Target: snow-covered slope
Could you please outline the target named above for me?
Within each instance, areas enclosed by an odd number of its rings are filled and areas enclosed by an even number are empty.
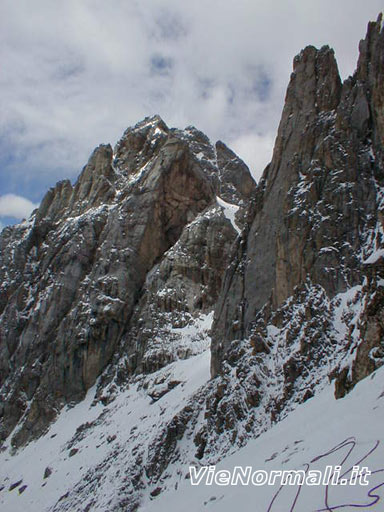
[[[13,456],[11,446],[5,446],[0,456],[0,510],[4,512],[41,512],[51,510],[80,510],[105,511],[120,505],[122,510],[128,510],[122,501],[122,496],[130,495],[126,488],[133,487],[135,477],[141,477],[140,466],[143,461],[138,458],[149,458],[152,446],[162,426],[167,424],[185,405],[193,394],[209,379],[209,349],[199,355],[172,363],[165,368],[132,384],[108,406],[104,407],[100,401],[93,403],[96,386],[89,390],[85,400],[71,408],[64,409],[45,435]],[[137,474],[129,473],[137,461]],[[154,491],[149,487],[148,492]]]
[[[321,470],[324,474],[326,466],[341,466],[340,478],[350,479],[353,466],[367,467],[372,473],[368,478],[369,485],[289,486],[280,489],[279,479],[274,486],[265,485],[231,486],[205,485],[205,478],[198,486],[192,486],[188,477],[189,465],[170,465],[165,493],[150,486],[150,477],[144,480],[143,488],[144,500],[137,510],[141,512],[217,511],[230,512],[236,509],[246,512],[305,512],[341,510],[348,512],[358,509],[363,510],[381,511],[384,494],[384,367],[358,384],[351,393],[341,400],[334,400],[334,384],[328,384],[322,392],[298,407],[285,419],[232,455],[222,458],[215,471],[251,466],[254,471],[289,470]],[[121,500],[135,475],[127,473],[139,452],[150,456],[151,446],[160,427],[172,418],[209,378],[209,351],[186,360],[180,360],[137,383],[119,395],[110,406],[105,407],[99,402],[92,404],[96,388],[91,389],[83,402],[63,411],[46,435],[12,456],[8,447],[0,455],[1,478],[0,507],[3,512],[67,510],[107,511],[120,503],[121,510],[127,510]],[[188,442],[179,440],[179,451],[188,451]]]
[[[350,479],[353,466],[366,467],[372,474],[366,478],[368,485],[356,484],[317,486],[285,486],[281,488],[279,479],[274,486],[265,485],[257,486],[253,485],[219,486],[213,481],[212,485],[205,485],[205,478],[198,486],[192,486],[189,479],[181,480],[177,491],[166,493],[153,500],[149,498],[139,511],[146,512],[209,511],[232,512],[236,510],[246,512],[320,512],[341,510],[347,512],[357,510],[378,512],[383,510],[384,486],[384,368],[381,368],[358,384],[354,390],[343,399],[335,400],[333,385],[329,384],[321,393],[300,406],[289,416],[255,440],[251,441],[234,455],[224,458],[215,469],[232,471],[237,466],[246,467],[251,466],[253,471],[265,471],[269,475],[272,470],[289,470],[320,471],[324,474],[327,466],[341,466],[340,479]]]

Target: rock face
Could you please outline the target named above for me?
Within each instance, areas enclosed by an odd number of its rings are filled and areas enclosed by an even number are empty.
[[[253,325],[263,307],[278,308],[299,288],[309,281],[314,285],[320,285],[330,299],[363,281],[367,268],[363,261],[382,246],[382,188],[384,184],[382,104],[383,80],[384,39],[380,18],[377,23],[370,23],[366,40],[360,43],[361,52],[356,73],[342,85],[340,80],[333,52],[327,46],[318,50],[309,46],[296,57],[272,159],[260,182],[248,232],[237,244],[236,256],[226,277],[215,318],[212,349],[212,370],[214,376],[219,372],[227,350],[233,340],[246,338],[252,335]]]
[[[224,199],[245,205],[255,185],[246,166],[221,143],[217,160],[215,149],[204,135],[192,128],[182,131],[169,129],[159,117],[153,117],[127,130],[113,152],[111,146],[100,146],[95,150],[74,186],[68,181],[61,182],[48,192],[29,222],[4,230],[1,239],[1,271],[0,383],[3,403],[1,410],[3,437],[9,434],[22,415],[22,426],[12,438],[16,446],[41,432],[63,404],[81,399],[114,356],[123,352],[129,359],[128,374],[138,370],[149,371],[159,367],[178,355],[164,338],[161,345],[150,356],[146,345],[162,334],[161,327],[172,316],[171,325],[179,327],[190,325],[199,314],[210,314],[218,296],[231,245],[237,235],[236,230],[226,217],[216,199],[222,186],[226,191]],[[239,181],[235,168],[243,179]],[[161,291],[172,290],[170,295]]]

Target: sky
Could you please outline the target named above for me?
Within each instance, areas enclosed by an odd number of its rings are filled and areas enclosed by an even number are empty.
[[[76,179],[93,149],[101,143],[115,144],[126,128],[151,115],[159,114],[170,127],[195,126],[206,133],[212,141],[223,140],[246,162],[257,180],[270,159],[294,56],[309,43],[318,47],[328,44],[335,49],[342,79],[354,72],[358,55],[358,41],[365,36],[368,20],[375,20],[382,7],[382,0],[196,0],[189,2],[168,0],[0,0],[0,227],[26,217],[37,206],[48,189],[61,179]]]

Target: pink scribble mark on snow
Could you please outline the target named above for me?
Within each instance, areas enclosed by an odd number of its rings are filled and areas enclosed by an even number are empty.
[[[380,501],[380,495],[375,493],[379,488],[384,486],[384,481],[367,490],[366,496],[372,500],[364,504],[352,503],[347,503],[331,506],[329,494],[330,484],[325,485],[324,508],[316,509],[315,512],[331,512],[348,507],[353,508],[367,509],[372,507]],[[312,464],[333,454],[347,447],[349,448],[347,452],[338,465],[342,467],[347,461],[355,449],[357,444],[356,439],[352,437],[346,439],[326,452],[314,458],[308,463],[304,464],[306,476]],[[340,477],[341,480],[346,477],[352,471],[354,466],[358,466],[369,458],[379,447],[381,441],[376,441],[373,447],[362,457],[348,468]],[[300,485],[288,512],[294,512],[299,501],[302,486]],[[285,486],[282,484],[273,497],[268,507],[267,512],[272,512],[274,503]],[[384,473],[384,468],[371,471],[371,476],[380,473]],[[367,487],[361,487],[364,491]],[[332,473],[330,480],[331,481],[333,475]]]

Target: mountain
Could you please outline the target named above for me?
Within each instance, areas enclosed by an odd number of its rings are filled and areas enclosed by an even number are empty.
[[[221,141],[213,145],[205,135],[192,126],[182,130],[169,128],[158,115],[127,129],[113,150],[109,144],[97,147],[74,185],[64,180],[48,192],[29,220],[4,230],[0,236],[0,413],[1,457],[0,501],[4,510],[115,511],[155,510],[169,499],[180,510],[179,486],[184,489],[189,465],[223,464],[252,446],[255,454],[274,449],[274,432],[294,431],[304,410],[323,415],[326,401],[334,411],[329,430],[338,412],[358,407],[347,395],[359,381],[371,375],[382,381],[384,312],[383,214],[384,180],[384,32],[381,14],[376,22],[369,23],[354,75],[342,83],[332,49],[307,47],[295,59],[271,162],[256,186],[246,165]],[[360,385],[369,404],[377,398],[367,381]],[[342,443],[344,424],[334,424]],[[304,462],[295,456],[295,465]]]

